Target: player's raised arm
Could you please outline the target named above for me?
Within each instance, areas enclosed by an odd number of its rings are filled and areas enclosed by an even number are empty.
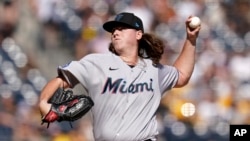
[[[174,63],[174,66],[178,69],[179,73],[179,78],[175,87],[181,87],[187,84],[188,83],[193,72],[194,67],[195,63],[195,59],[196,41],[201,27],[200,25],[194,29],[190,28],[189,25],[189,24],[191,20],[191,15],[186,21],[186,39],[183,46],[182,50],[180,54]]]

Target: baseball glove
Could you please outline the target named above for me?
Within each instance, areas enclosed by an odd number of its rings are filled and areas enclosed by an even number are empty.
[[[49,100],[48,102],[52,104],[50,111],[44,116],[42,118],[42,124],[47,123],[47,128],[48,128],[50,123],[56,121],[60,122],[63,121],[68,121],[71,123],[73,121],[77,120],[86,114],[94,105],[94,103],[90,97],[85,95],[75,95],[74,96],[73,91],[69,90],[65,91],[61,88],[59,88]],[[71,126],[72,128],[72,126],[70,123]]]

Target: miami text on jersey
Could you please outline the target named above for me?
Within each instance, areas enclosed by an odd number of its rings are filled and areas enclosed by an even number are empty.
[[[127,93],[131,93],[133,94],[138,92],[149,91],[153,91],[152,82],[153,84],[153,79],[149,79],[149,82],[145,82],[137,83],[136,84],[132,83],[128,86],[126,88],[126,82],[125,80],[121,78],[116,80],[113,83],[112,78],[108,77],[108,78],[104,86],[104,88],[102,92],[103,95],[106,91],[108,91],[114,93],[115,93],[119,92],[123,94]]]

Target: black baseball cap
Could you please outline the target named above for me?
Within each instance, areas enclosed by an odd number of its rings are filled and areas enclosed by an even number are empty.
[[[143,24],[141,19],[133,14],[133,13],[124,12],[119,14],[118,14],[113,21],[109,21],[103,24],[103,27],[106,31],[111,32],[112,32],[113,28],[118,26],[123,25],[130,27],[134,29],[141,30],[143,33],[144,31]]]

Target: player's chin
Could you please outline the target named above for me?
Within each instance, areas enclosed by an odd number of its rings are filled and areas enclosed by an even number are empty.
[[[123,47],[118,44],[116,45],[114,45],[115,52],[119,55],[123,53],[121,52],[124,52],[124,47]]]

